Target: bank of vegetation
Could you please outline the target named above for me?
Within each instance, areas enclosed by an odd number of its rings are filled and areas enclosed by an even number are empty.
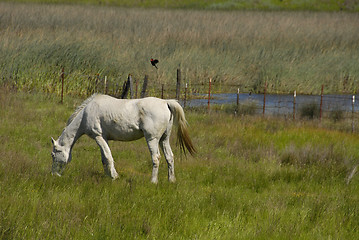
[[[86,5],[69,5],[25,4],[0,2],[0,83],[25,91],[38,91],[59,94],[61,68],[65,69],[67,84],[65,90],[67,94],[86,95],[89,84],[98,73],[102,80],[106,75],[109,82],[118,82],[120,87],[129,74],[141,81],[146,73],[150,80],[150,88],[154,89],[162,84],[173,86],[176,80],[176,69],[181,67],[183,80],[191,86],[206,86],[210,77],[213,81],[215,92],[235,92],[239,87],[241,92],[262,92],[267,81],[267,92],[286,93],[295,91],[299,93],[318,94],[324,83],[326,93],[353,93],[357,91],[359,78],[359,41],[359,17],[358,13],[342,12],[310,12],[218,11],[126,8]],[[158,71],[148,62],[152,58],[159,58]]]
[[[15,0],[16,2],[29,3],[40,3],[63,4],[78,4],[101,5],[111,6],[145,8],[156,8],[179,9],[224,10],[268,10],[273,11],[288,10],[327,11],[359,11],[359,3],[355,0],[328,0],[324,1],[318,0],[307,1],[279,0],[249,0],[245,1],[225,0],[184,0],[180,1],[172,0],[154,0],[150,1],[136,0]]]

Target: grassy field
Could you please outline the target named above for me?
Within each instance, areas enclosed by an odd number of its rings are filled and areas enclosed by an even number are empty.
[[[149,75],[151,96],[159,93],[155,91],[163,84],[169,89],[174,89],[177,68],[181,67],[183,80],[189,84],[191,91],[205,91],[209,77],[213,79],[213,90],[217,92],[235,92],[239,86],[241,92],[262,92],[267,81],[269,93],[287,93],[295,90],[299,93],[319,94],[323,83],[326,93],[356,92],[359,79],[359,30],[359,13],[339,12],[288,12],[183,10],[128,8],[86,5],[40,4],[25,4],[0,2],[0,80],[3,84],[14,85],[18,90],[56,93],[60,92],[60,75],[61,67],[65,67],[66,76],[65,93],[76,95],[87,95],[97,73],[102,80],[106,75],[112,87],[118,83],[121,87],[128,74],[132,74],[135,79],[142,81],[145,74]],[[160,59],[158,71],[152,67],[149,61],[151,57]]]
[[[104,175],[99,150],[95,142],[87,137],[82,137],[74,147],[72,161],[61,178],[51,176],[51,137],[57,138],[74,110],[93,89],[96,73],[102,79],[107,76],[111,86],[122,83],[130,73],[136,80],[142,80],[145,74],[149,75],[149,95],[159,95],[157,90],[162,83],[168,89],[174,88],[176,69],[181,67],[183,80],[195,91],[207,89],[208,78],[212,78],[214,92],[235,92],[238,87],[243,91],[262,92],[266,81],[270,92],[319,93],[323,83],[327,93],[357,92],[359,77],[359,18],[357,1],[281,1],[271,0],[255,1],[191,0],[179,1],[75,0],[21,0],[0,2],[0,86],[0,109],[0,239],[309,239],[359,239],[359,176],[355,173],[347,185],[349,175],[359,163],[358,134],[349,134],[351,125],[344,120],[319,122],[248,116],[237,117],[215,108],[209,113],[197,109],[185,109],[192,138],[199,152],[195,158],[181,156],[173,138],[177,183],[167,183],[167,167],[162,158],[158,185],[150,184],[151,164],[149,153],[144,139],[129,143],[109,142],[120,177],[115,182]],[[65,103],[59,105],[60,81],[60,69],[65,67]],[[286,11],[211,11],[219,9],[300,10],[315,10],[298,12]],[[151,57],[160,59],[159,70],[154,69],[149,62]]]
[[[110,142],[120,179],[113,181],[104,176],[99,150],[94,141],[87,137],[82,137],[74,148],[72,161],[61,178],[51,176],[51,136],[56,137],[60,134],[68,118],[82,99],[68,97],[62,106],[54,95],[16,93],[0,90],[0,239],[290,239],[357,239],[359,235],[359,176],[355,175],[347,186],[346,181],[349,174],[359,161],[358,135],[320,127],[316,121],[304,122],[246,116],[238,117],[228,114],[214,112],[210,114],[186,110],[192,138],[198,149],[198,157],[181,157],[173,139],[172,143],[176,160],[177,184],[167,183],[165,162],[160,166],[159,185],[150,184],[151,163],[149,154],[144,140],[128,143]]]

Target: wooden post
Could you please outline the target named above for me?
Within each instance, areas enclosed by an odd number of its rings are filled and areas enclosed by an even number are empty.
[[[237,90],[237,96],[236,103],[238,109],[239,106],[239,87]]]
[[[131,75],[128,75],[128,80],[124,82],[123,87],[122,93],[121,96],[122,99],[126,99],[128,94],[129,89],[130,91],[130,97],[132,100],[133,96],[133,88],[132,79]]]
[[[129,74],[128,77],[128,82],[130,89],[130,99],[133,99],[134,91],[133,86],[133,82],[131,74]]]
[[[64,73],[65,75],[64,71],[64,67],[62,67],[62,71],[61,76],[62,83],[61,98],[61,104],[63,104],[63,98],[64,84]]]
[[[211,84],[212,80],[210,77],[209,81],[209,85],[208,100],[208,110],[210,110],[210,105],[211,91]]]
[[[128,88],[127,81],[124,81],[122,87],[121,99],[123,99],[127,98]]]
[[[239,110],[239,89],[238,87],[237,92],[236,107],[235,114],[237,114]]]
[[[293,98],[293,120],[295,120],[295,119],[296,115],[295,117],[296,113],[296,91],[294,91]]]
[[[352,133],[354,133],[354,113],[355,99],[355,95],[353,95],[352,98]]]
[[[322,109],[323,99],[323,95],[324,85],[322,85],[321,92],[320,107],[320,122],[322,118]]]
[[[146,95],[146,91],[148,80],[148,75],[145,75],[143,84],[141,93],[140,98],[144,98]]]
[[[107,86],[107,76],[105,76],[104,83],[104,93],[107,94],[108,87]]]
[[[265,115],[265,111],[266,97],[267,84],[267,80],[265,83],[264,93],[263,104],[263,117]]]
[[[181,80],[181,70],[179,69],[177,69],[177,78],[176,93],[176,99],[179,100],[180,100],[180,90],[181,82],[180,84]]]

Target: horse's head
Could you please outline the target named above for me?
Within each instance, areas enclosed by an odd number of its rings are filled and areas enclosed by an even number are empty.
[[[57,141],[52,138],[51,139],[53,145],[53,149],[51,153],[52,159],[53,157],[52,170],[52,174],[54,175],[61,176],[61,175],[63,172],[67,163],[71,161],[71,155],[70,150],[59,144],[58,141]]]

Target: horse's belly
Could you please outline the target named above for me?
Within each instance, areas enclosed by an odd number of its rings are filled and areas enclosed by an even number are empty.
[[[109,140],[124,141],[131,141],[139,139],[143,137],[143,132],[139,131],[135,131],[137,132],[129,132],[124,134],[123,132],[113,133],[110,134]]]
[[[143,137],[144,135],[142,131],[140,129],[132,127],[128,128],[124,128],[119,126],[108,129],[107,128],[108,132],[107,134],[108,136],[108,140],[125,141],[131,141],[139,139]]]

